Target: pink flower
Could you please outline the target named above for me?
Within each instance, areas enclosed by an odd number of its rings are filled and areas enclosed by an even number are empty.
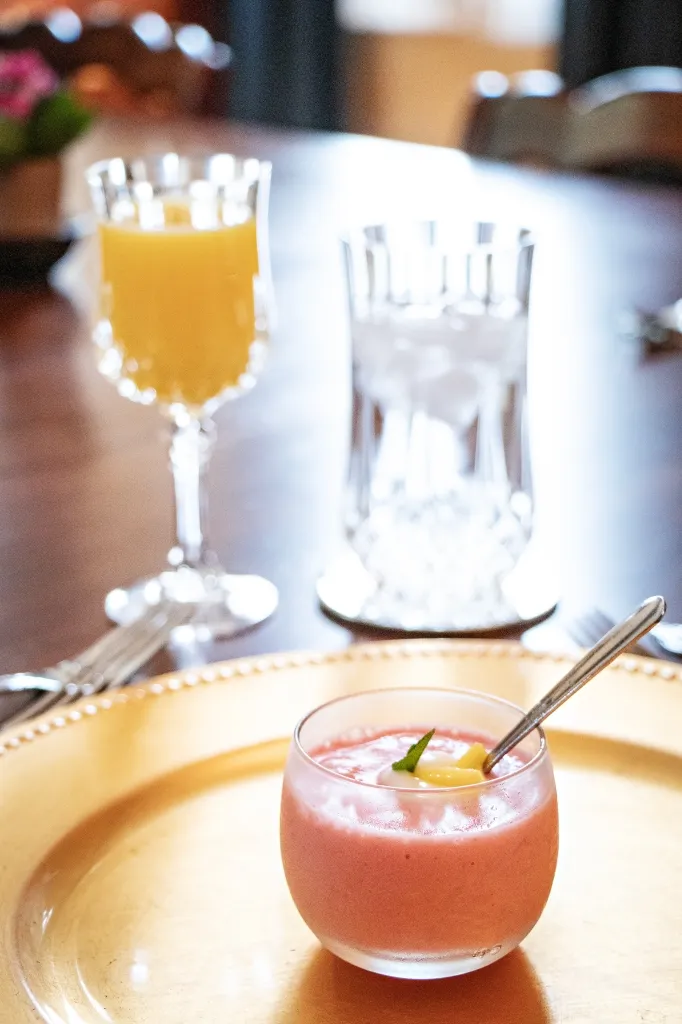
[[[24,50],[0,54],[0,115],[17,120],[25,119],[29,117],[40,100],[53,94],[58,87],[59,81],[56,74],[36,50]]]

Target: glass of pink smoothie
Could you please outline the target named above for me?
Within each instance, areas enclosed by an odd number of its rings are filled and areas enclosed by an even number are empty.
[[[499,959],[517,946],[537,922],[549,895],[557,861],[558,819],[553,771],[542,730],[534,731],[481,782],[456,788],[430,785],[410,773],[390,768],[424,732],[437,728],[421,762],[456,759],[478,740],[489,750],[523,716],[521,709],[496,697],[472,691],[416,688],[373,691],[337,699],[314,710],[297,725],[285,770],[281,809],[281,852],[288,885],[299,912],[325,948],[351,963],[380,974],[406,978],[439,978],[470,972]]]

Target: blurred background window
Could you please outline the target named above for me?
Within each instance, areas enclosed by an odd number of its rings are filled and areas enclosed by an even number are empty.
[[[554,40],[559,22],[560,0],[524,0],[523,4],[515,0],[337,0],[337,10],[340,23],[351,32],[375,32],[387,34],[442,32],[482,32],[499,41],[528,43],[533,42],[543,43]]]
[[[406,0],[230,0],[224,4],[230,42],[236,54],[230,101],[233,115],[246,119],[305,127],[336,128],[430,143],[450,144],[458,138],[468,105],[472,75],[491,66],[505,73],[554,66],[560,0]]]
[[[488,69],[509,77],[528,70],[558,70],[572,87],[608,72],[640,65],[682,65],[682,2],[678,0],[218,0],[235,56],[231,112],[246,119],[307,127],[336,128],[435,144],[452,144],[461,140],[471,104],[471,83],[475,76]]]
[[[337,0],[338,20],[344,31],[344,113],[346,126],[350,130],[427,143],[449,145],[459,141],[469,111],[472,79],[480,72],[491,68],[506,75],[529,69],[553,69],[556,64],[556,45],[561,17],[561,0]]]

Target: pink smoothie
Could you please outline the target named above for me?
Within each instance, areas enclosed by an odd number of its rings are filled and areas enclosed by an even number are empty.
[[[543,767],[524,769],[524,759],[509,754],[496,768],[489,782],[453,790],[436,788],[398,789],[386,784],[386,771],[429,726],[386,731],[333,741],[309,753],[327,772],[321,772],[311,765],[301,773],[286,773],[282,799],[281,844],[284,868],[292,896],[304,920],[319,938],[381,956],[482,956],[499,947],[512,948],[533,928],[548,898],[555,871],[558,841],[557,805],[552,775],[539,777]],[[492,738],[472,733],[438,730],[428,749],[431,753],[446,752],[455,760],[476,740],[491,748]],[[405,785],[416,785],[413,776]]]

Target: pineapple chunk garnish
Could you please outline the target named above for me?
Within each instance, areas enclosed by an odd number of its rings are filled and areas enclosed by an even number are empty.
[[[474,768],[481,772],[488,753],[485,748],[479,741],[470,746],[468,750],[459,759],[456,763],[457,768]]]
[[[466,786],[484,781],[484,776],[481,770],[475,768],[461,767],[454,765],[420,763],[415,768],[414,775],[423,781],[432,785],[444,787],[451,787]]]
[[[444,787],[453,787],[470,785],[483,782],[485,778],[482,768],[487,755],[485,747],[477,741],[455,762],[447,763],[425,759],[420,760],[414,770],[414,775],[422,781],[432,785]]]

